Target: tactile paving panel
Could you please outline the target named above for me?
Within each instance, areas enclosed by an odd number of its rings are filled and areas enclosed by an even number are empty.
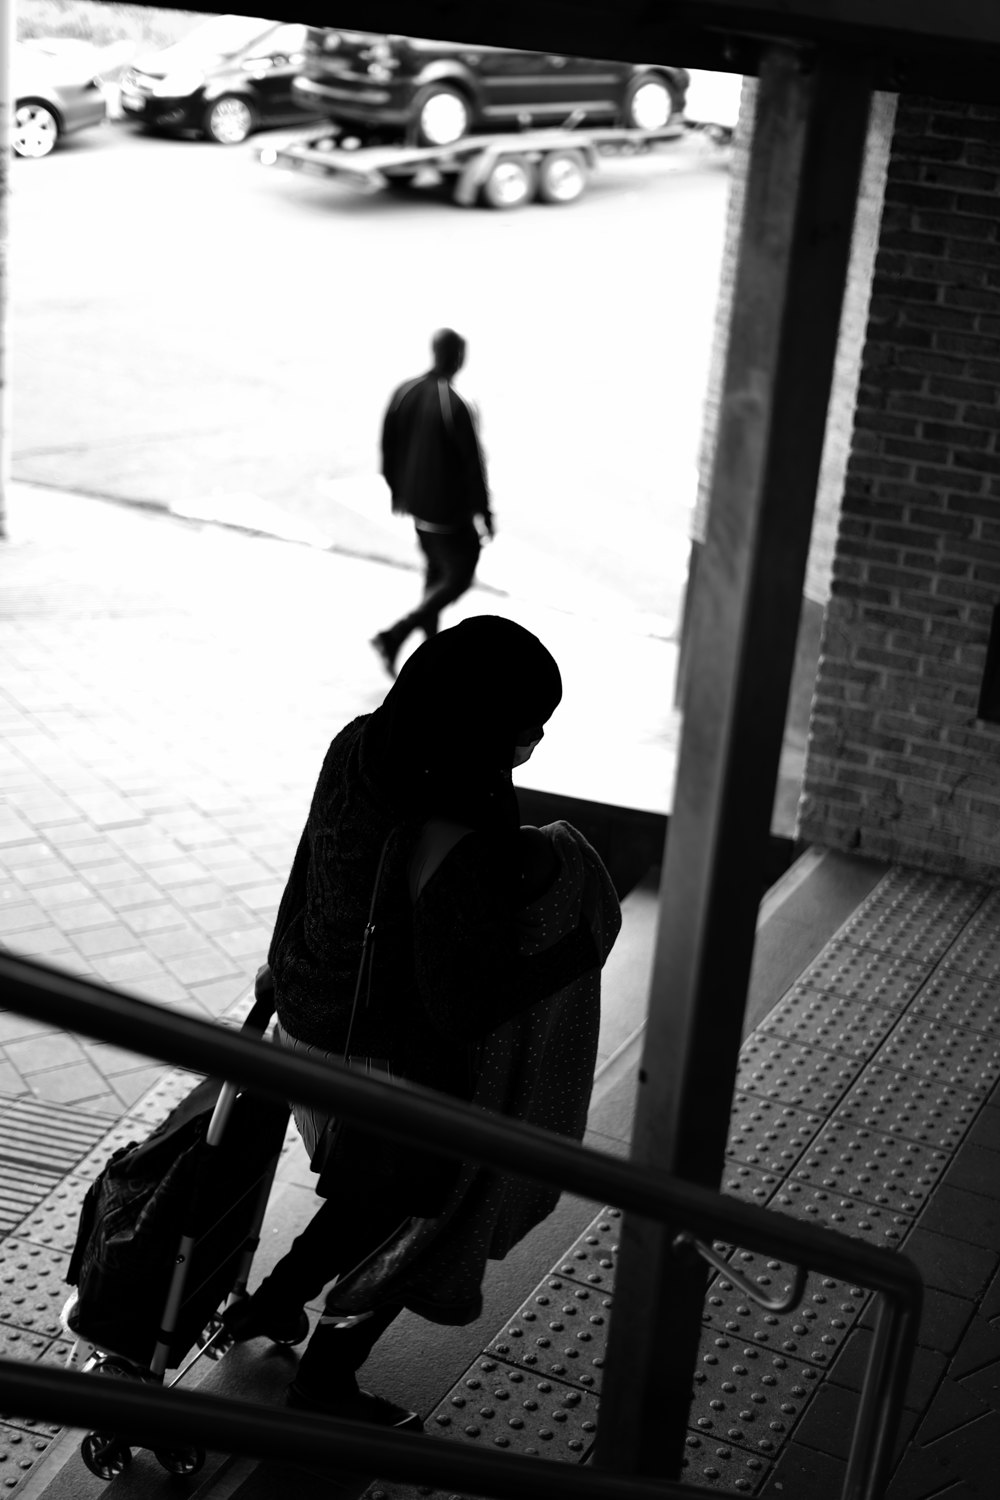
[[[822,1372],[815,1367],[707,1328],[703,1330],[698,1356],[689,1426],[701,1433],[768,1457],[773,1457],[816,1389]]]
[[[802,1045],[771,1034],[756,1032],[741,1047],[736,1083],[737,1090],[775,1099],[781,1103],[811,1111],[828,1113],[844,1094],[861,1069],[860,1061]]]
[[[762,1207],[766,1205],[782,1179],[774,1173],[767,1173],[740,1163],[726,1160],[719,1190],[728,1196],[737,1197],[757,1204]]]
[[[486,1354],[523,1367],[540,1375],[553,1376],[591,1390],[599,1390],[603,1368],[612,1298],[599,1288],[579,1285],[565,1278],[549,1276],[505,1325],[487,1347]]]
[[[14,1426],[5,1421],[0,1421],[0,1490],[8,1492],[14,1490],[22,1483],[51,1444],[51,1438],[39,1431]]]
[[[739,1093],[735,1096],[726,1156],[764,1171],[782,1174],[791,1169],[822,1126],[823,1117],[750,1094]]]
[[[942,956],[983,902],[987,888],[913,872],[893,870],[881,882],[840,930],[835,941],[846,940],[855,945],[877,948],[901,957],[913,951],[932,964]]]
[[[82,1179],[70,1176],[64,1179],[18,1226],[18,1237],[38,1245],[48,1246],[69,1254],[75,1245],[82,1203],[90,1184]]]
[[[902,1136],[937,1148],[953,1150],[977,1115],[979,1104],[966,1093],[940,1081],[927,1079],[917,1073],[895,1073],[871,1064],[861,1074],[838,1109],[838,1118],[854,1121],[884,1133]]]
[[[878,1064],[896,1071],[914,1071],[927,1078],[950,1084],[976,1096],[985,1096],[1000,1075],[1000,1037],[988,1037],[979,1032],[965,1031],[921,1014],[911,1014],[904,1017],[877,1055]]]
[[[913,960],[879,949],[861,946],[840,935],[831,941],[797,979],[796,985],[834,992],[846,999],[860,999],[897,1009],[904,1007],[925,982],[932,967],[930,963]]]
[[[881,1208],[804,1183],[788,1182],[777,1191],[769,1204],[770,1208],[834,1228],[843,1233],[868,1239],[889,1248],[898,1248],[914,1223],[912,1218],[889,1209]]]
[[[888,1035],[900,1017],[900,1009],[889,1005],[871,1005],[828,992],[796,985],[773,1009],[762,1024],[761,1030],[804,1044],[866,1061]]]
[[[572,1462],[581,1462],[593,1444],[597,1428],[598,1400],[592,1393],[546,1378],[483,1355],[445,1397],[425,1424],[426,1430],[483,1447],[514,1450],[523,1454]]]
[[[910,1141],[872,1131],[854,1121],[834,1119],[829,1122],[807,1151],[793,1172],[794,1179],[845,1194],[882,1207],[892,1207],[911,1214],[918,1211],[951,1159],[950,1154]]]
[[[771,1466],[770,1462],[758,1456],[710,1438],[702,1433],[689,1432],[686,1438],[681,1477],[681,1481],[699,1487],[716,1488],[726,1493],[754,1494],[767,1478]]]
[[[764,1345],[782,1355],[826,1367],[860,1315],[869,1295],[864,1289],[810,1271],[799,1307],[782,1314],[770,1313],[751,1300],[726,1277],[719,1275],[709,1288],[705,1306],[705,1321],[718,1331],[742,1341]],[[752,1282],[767,1296],[776,1296],[790,1289],[794,1275],[791,1264],[740,1249],[732,1256],[732,1267]]]
[[[91,1113],[53,1102],[27,1098],[0,1101],[0,1161],[23,1164],[37,1170],[58,1176],[76,1166],[108,1131],[109,1121]]]
[[[62,1332],[58,1314],[70,1293],[63,1279],[66,1267],[66,1258],[63,1252],[12,1239],[6,1239],[0,1245],[0,1322],[54,1337]]]
[[[48,1195],[59,1182],[59,1174],[38,1171],[25,1164],[0,1162],[0,1234],[10,1233],[19,1227],[24,1218]]]
[[[58,1435],[61,1429],[58,1425],[32,1417],[2,1412],[0,1416],[0,1421],[25,1433],[34,1435],[41,1439],[50,1439]]]
[[[579,1282],[609,1291],[613,1288],[617,1251],[617,1241],[621,1223],[620,1210],[609,1208],[599,1215],[552,1268],[551,1274],[571,1278]]]
[[[930,1014],[940,1021],[969,1030],[980,1032],[995,1038],[1000,1035],[1000,981],[991,982],[980,977],[943,965],[928,982],[912,1008],[912,1014]]]
[[[988,980],[1000,980],[1000,892],[992,891],[981,904],[947,953],[945,961],[947,965]]]

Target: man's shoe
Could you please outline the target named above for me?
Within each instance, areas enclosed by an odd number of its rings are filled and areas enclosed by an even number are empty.
[[[399,647],[393,643],[388,635],[384,632],[380,632],[373,637],[370,643],[375,650],[390,677],[395,679],[396,673],[395,662]]]
[[[342,1397],[321,1399],[309,1395],[292,1382],[287,1389],[286,1406],[292,1410],[337,1418],[347,1421],[359,1421],[403,1431],[423,1431],[423,1424],[417,1412],[407,1410],[383,1398],[362,1390]]]
[[[221,1320],[226,1331],[236,1344],[260,1337],[266,1337],[274,1343],[290,1346],[300,1344],[308,1337],[310,1330],[309,1318],[304,1309],[279,1310],[269,1306],[255,1297],[249,1297],[232,1304],[223,1311]]]

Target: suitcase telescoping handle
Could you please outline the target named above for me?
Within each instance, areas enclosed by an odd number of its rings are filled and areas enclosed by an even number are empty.
[[[258,970],[254,984],[254,1003],[241,1027],[241,1031],[263,1036],[274,1013],[274,987],[269,968],[266,963]],[[211,1147],[219,1144],[225,1131],[238,1091],[237,1086],[227,1082],[222,1085],[206,1134],[206,1144]]]

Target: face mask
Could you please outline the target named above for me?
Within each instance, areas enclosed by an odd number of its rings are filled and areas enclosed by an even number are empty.
[[[512,768],[522,765],[531,757],[534,749],[541,740],[537,739],[526,746],[515,746],[512,764]]]

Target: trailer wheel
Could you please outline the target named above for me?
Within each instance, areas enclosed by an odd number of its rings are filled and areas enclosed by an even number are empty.
[[[537,184],[537,172],[532,162],[522,156],[504,157],[493,166],[482,187],[482,200],[488,206],[495,209],[511,209],[520,207],[529,202],[535,195]]]
[[[545,155],[540,164],[538,176],[538,198],[546,204],[566,204],[574,201],[582,195],[587,183],[587,171],[585,158],[580,151],[568,149],[551,152]]]

